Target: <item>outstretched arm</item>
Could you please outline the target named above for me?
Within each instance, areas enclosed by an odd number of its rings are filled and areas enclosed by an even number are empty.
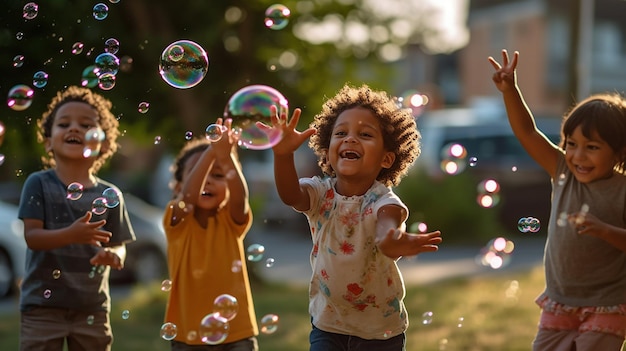
[[[519,55],[520,54],[516,51],[511,62],[506,50],[502,50],[502,65],[492,57],[487,58],[495,70],[492,78],[495,85],[502,94],[504,101],[509,122],[515,135],[529,155],[554,179],[556,170],[560,149],[545,136],[537,127],[531,112],[524,100],[520,89],[517,83],[516,71]]]
[[[72,244],[89,244],[99,246],[103,243],[108,243],[112,235],[111,232],[100,229],[106,222],[106,220],[101,220],[94,222],[90,222],[92,215],[91,211],[87,211],[84,216],[80,217],[68,227],[57,229],[44,229],[42,220],[30,219],[26,218],[23,220],[24,224],[24,237],[29,248],[33,250],[49,250]]]
[[[402,207],[395,205],[387,205],[379,209],[377,216],[376,241],[379,250],[385,255],[393,259],[397,259],[402,256],[413,256],[425,252],[433,252],[438,250],[438,244],[442,243],[441,231],[420,234],[408,233],[399,229],[406,212]]]
[[[299,185],[299,179],[295,165],[294,154],[298,147],[308,139],[311,135],[315,133],[314,129],[310,128],[302,132],[296,130],[301,112],[300,108],[295,110],[290,121],[288,120],[285,110],[279,116],[275,107],[273,105],[272,110],[272,128],[278,128],[282,130],[282,136],[281,141],[272,148],[274,156],[274,173],[275,181],[278,193],[281,199],[285,204],[294,208],[300,211],[305,211],[309,209],[309,196],[307,190]]]

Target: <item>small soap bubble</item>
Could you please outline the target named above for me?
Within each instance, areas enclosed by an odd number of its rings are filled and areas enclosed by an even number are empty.
[[[42,88],[46,86],[48,82],[48,77],[49,77],[48,73],[47,73],[43,71],[37,71],[33,76],[33,86],[37,88]]]
[[[119,41],[114,38],[110,38],[105,41],[104,45],[104,49],[106,53],[109,53],[115,55],[119,51],[120,45]]]
[[[260,261],[263,257],[265,251],[265,247],[263,245],[259,244],[251,244],[247,249],[247,259],[252,262],[256,262]]]
[[[167,292],[171,290],[172,286],[172,284],[171,280],[167,279],[166,279],[161,282],[161,291]]]
[[[186,40],[181,40],[169,44],[163,51],[160,58],[159,68],[159,72],[163,80],[172,87],[180,89],[187,89],[195,86],[201,82],[207,73],[209,63],[206,51],[198,44],[192,41]]]
[[[43,295],[45,299],[49,299],[51,297],[51,293],[52,293],[50,289],[46,289],[45,291],[44,289]]]
[[[193,132],[189,131],[185,132],[185,139],[187,140],[191,140],[193,137]]]
[[[206,344],[212,345],[216,345],[221,343],[227,338],[229,331],[230,327],[227,319],[221,316],[217,313],[210,313],[201,320],[198,332],[202,342]]]
[[[16,55],[13,59],[13,67],[20,68],[18,67],[22,67],[25,59],[26,58],[22,55]]]
[[[61,276],[61,271],[57,269],[54,269],[52,273],[53,279],[55,279],[55,280],[60,278]]]
[[[160,144],[162,138],[160,137],[162,136],[155,136],[154,140],[154,144],[156,145]]]
[[[187,340],[192,341],[196,340],[197,338],[197,332],[194,330],[190,330],[187,335]]]
[[[162,339],[169,341],[174,339],[177,335],[177,328],[176,324],[169,322],[165,322],[162,326],[160,330],[160,335]]]
[[[102,195],[106,200],[106,206],[109,208],[113,208],[119,205],[120,201],[120,193],[114,188],[108,188],[103,191]]]
[[[127,320],[129,319],[130,315],[130,311],[128,310],[123,310],[122,313],[122,319]]]
[[[211,124],[206,127],[205,132],[206,139],[211,140],[209,141],[215,142],[221,139],[223,132],[223,126],[222,126],[218,124]]]
[[[143,101],[145,102],[140,102],[138,106],[138,112],[142,114],[144,114],[148,112],[150,107],[150,104],[151,103]]]
[[[78,55],[82,53],[84,48],[84,44],[81,42],[76,42],[72,45],[71,52],[74,55]]]
[[[97,3],[93,8],[92,12],[93,16],[96,20],[104,20],[108,15],[108,13],[109,9],[107,5],[103,3]]]
[[[102,90],[106,91],[110,90],[114,88],[116,83],[116,76],[113,74],[109,73],[105,73],[98,76],[98,87]]]
[[[83,190],[84,188],[82,184],[77,182],[72,182],[67,186],[66,197],[67,199],[72,200],[77,200],[81,198],[83,194]]]
[[[272,334],[277,331],[279,322],[279,318],[277,315],[273,314],[266,314],[261,318],[260,325],[260,331],[264,334]]]
[[[557,184],[560,186],[563,186],[565,183],[566,179],[566,175],[563,173],[561,173],[558,178]]]
[[[477,165],[478,161],[479,160],[475,157],[470,157],[469,160],[469,166],[471,167],[475,167]]]
[[[37,17],[38,13],[38,4],[34,2],[30,2],[23,6],[23,18],[27,20],[31,20]]]
[[[464,317],[459,317],[457,321],[457,327],[459,328],[463,327]]]
[[[95,317],[93,315],[89,315],[87,318],[87,321],[86,321],[88,325],[93,325]]]
[[[237,314],[239,307],[237,299],[233,296],[228,294],[222,294],[215,298],[214,303],[214,308],[213,312],[217,313],[228,321],[231,321]]]
[[[97,69],[95,65],[90,65],[92,66],[88,66],[83,70],[81,78],[81,86],[85,87],[92,88],[96,87],[98,84],[98,76],[96,73],[96,69]]]
[[[94,199],[92,203],[92,210],[91,208],[92,213],[96,214],[97,215],[101,215],[105,213],[108,207],[107,206],[107,202],[106,198],[102,197],[97,197],[99,198]]]
[[[456,175],[460,173],[465,170],[467,163],[466,156],[467,158],[467,153],[466,149],[463,145],[456,143],[452,143],[444,146],[441,151],[441,161],[440,166],[442,170],[447,174],[452,175]]]
[[[279,4],[275,4],[268,7],[265,12],[265,23],[264,21],[266,27],[275,30],[280,30],[286,27],[289,21],[290,14],[290,10],[285,5]]]
[[[238,273],[242,271],[242,261],[240,260],[234,260],[232,263],[231,267],[231,271],[234,273]]]
[[[270,268],[274,266],[275,262],[275,259],[273,258],[268,258],[265,262],[265,264],[266,268]]]
[[[16,39],[18,40],[22,40],[24,36],[24,33],[22,32],[17,32],[16,35]]]
[[[7,100],[7,106],[15,111],[22,111],[30,107],[32,103],[34,95],[34,90],[27,85],[20,84],[14,86],[9,90]]]
[[[89,128],[85,134],[83,153],[84,158],[93,157],[98,155],[100,151],[102,141],[105,139],[105,135],[103,131],[100,127]]]
[[[97,67],[94,71],[98,77],[99,76],[109,73],[115,75],[118,73],[120,65],[120,59],[112,53],[106,52],[98,55],[95,60],[93,64]]]
[[[477,203],[482,207],[486,208],[490,208],[495,206],[499,203],[500,197],[499,193],[500,189],[500,185],[496,180],[492,179],[485,179],[478,184],[477,189]]]
[[[433,312],[431,311],[427,311],[422,314],[422,324],[424,325],[428,325],[432,323],[433,319]]]
[[[224,110],[224,118],[231,118],[233,130],[239,132],[239,145],[243,148],[256,150],[269,149],[278,143],[282,136],[282,131],[278,128],[270,130],[264,128],[260,128],[256,123],[260,122],[268,126],[271,126],[271,116],[270,107],[275,106],[278,113],[282,111],[286,113],[288,109],[288,101],[280,92],[271,87],[263,85],[250,85],[239,90],[231,96]]]

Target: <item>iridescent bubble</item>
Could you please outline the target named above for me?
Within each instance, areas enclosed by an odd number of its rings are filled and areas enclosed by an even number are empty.
[[[222,294],[215,298],[214,303],[214,312],[217,313],[228,321],[231,321],[237,314],[239,307],[237,299],[233,296],[228,294]]]
[[[471,167],[475,167],[477,165],[478,159],[475,157],[470,157],[469,160],[469,166]]]
[[[114,38],[110,38],[106,40],[104,44],[105,44],[104,49],[106,53],[109,53],[115,55],[119,51],[120,45],[119,41]],[[118,61],[118,67],[119,65],[119,59]]]
[[[168,45],[162,52],[159,65],[159,72],[163,80],[171,86],[180,89],[185,89],[193,87],[200,83],[207,73],[209,63],[206,51],[198,44],[192,41],[186,40],[179,40]],[[179,55],[175,56],[176,60],[172,60],[170,52],[175,45],[183,49],[182,57],[178,58]],[[176,48],[173,51],[180,50]]]
[[[251,244],[247,249],[247,258],[248,260],[253,262],[257,262],[261,260],[263,256],[265,251],[265,247],[263,245],[257,244]]]
[[[192,341],[196,340],[197,336],[197,332],[194,330],[192,330],[188,332],[187,336],[187,340]]]
[[[231,268],[231,272],[236,273],[238,273],[242,271],[242,261],[240,260],[234,260],[232,263]]]
[[[126,320],[129,319],[130,315],[130,311],[129,310],[126,310],[122,311],[122,319]]]
[[[482,249],[480,255],[478,255],[476,259],[478,263],[493,269],[498,269],[507,265],[510,261],[510,257],[514,249],[514,242],[500,236],[489,241],[487,245]]]
[[[33,85],[37,88],[42,88],[46,86],[48,82],[48,77],[49,77],[47,73],[43,71],[37,71],[33,76]]]
[[[431,311],[427,311],[422,314],[422,324],[424,325],[428,325],[432,323],[433,319],[433,312]]]
[[[120,201],[120,195],[118,191],[116,189],[112,188],[108,188],[103,191],[102,195],[106,200],[106,206],[109,208],[113,208],[119,205]]]
[[[222,126],[218,124],[211,124],[205,129],[205,133],[206,139],[211,140],[209,141],[215,142],[221,139],[223,132],[223,126]]]
[[[89,315],[87,318],[87,321],[86,321],[88,325],[93,325],[95,317],[93,315]]]
[[[193,137],[193,132],[189,131],[185,132],[185,139],[187,140],[191,140]]]
[[[118,73],[120,64],[119,58],[113,54],[108,52],[104,52],[106,53],[102,53],[96,57],[95,62],[96,69],[94,70],[97,76],[101,76],[100,75],[109,73],[115,75]]]
[[[92,13],[94,18],[97,20],[104,20],[108,15],[108,13],[109,9],[107,5],[103,3],[99,3],[95,5],[94,5]]]
[[[226,318],[222,317],[217,313],[210,313],[203,318],[200,323],[199,330],[199,335],[203,343],[211,345],[216,345],[221,343],[227,338],[229,331],[230,326]]]
[[[266,314],[261,318],[260,325],[260,331],[264,334],[273,334],[278,328],[279,317],[277,315],[273,314]]]
[[[90,65],[83,70],[82,75],[81,82],[81,86],[85,87],[92,88],[96,87],[98,84],[98,76],[96,73],[96,69],[97,69],[95,65]]]
[[[66,198],[70,200],[77,200],[81,198],[83,193],[84,188],[82,184],[77,182],[72,182],[67,186],[66,193]]]
[[[44,298],[49,299],[51,296],[51,290],[47,289],[45,289],[43,294]]]
[[[61,276],[61,271],[57,269],[54,269],[52,273],[53,279],[55,279],[55,280],[60,278]]]
[[[500,197],[499,193],[500,187],[499,183],[493,179],[485,179],[478,184],[477,189],[478,194],[477,197],[477,203],[482,207],[486,208],[490,208],[495,206],[499,203]]]
[[[148,112],[149,111],[150,103],[148,102],[140,102],[138,106],[138,112],[142,114],[144,114]]]
[[[171,45],[168,50],[168,58],[172,61],[176,62],[180,60],[184,57],[185,50],[184,49],[181,45]]]
[[[102,90],[103,90],[107,91],[113,89],[115,86],[116,81],[116,77],[114,74],[108,73],[104,73],[106,74],[100,74],[98,77],[98,87]]]
[[[169,322],[165,322],[162,326],[160,330],[160,335],[162,339],[169,341],[169,340],[173,340],[177,335],[177,328],[176,324]]]
[[[105,137],[103,130],[99,126],[94,128],[90,128],[85,134],[83,154],[85,158],[97,156],[100,152],[101,144]]]
[[[156,145],[160,144],[162,138],[160,137],[162,136],[155,136],[154,140],[154,144]]]
[[[273,258],[269,258],[265,261],[265,265],[268,269],[269,268],[273,267],[275,263],[275,259]]]
[[[224,118],[231,118],[233,129],[239,131],[239,145],[243,148],[258,150],[269,149],[278,143],[282,135],[282,131],[278,128],[270,130],[258,127],[257,122],[261,122],[266,125],[271,125],[271,121],[270,106],[276,106],[278,113],[284,112],[287,113],[288,107],[288,101],[280,92],[273,88],[263,85],[251,85],[241,89],[231,96],[225,108],[224,114]]]
[[[34,94],[33,89],[27,85],[20,84],[16,85],[9,90],[7,101],[7,106],[12,109],[16,111],[22,111],[26,109],[31,106]]]
[[[265,23],[264,21],[266,27],[274,30],[278,30],[282,29],[286,27],[289,21],[290,11],[285,5],[279,4],[275,4],[268,7],[265,12]]]
[[[81,42],[76,42],[72,45],[71,52],[72,54],[77,55],[81,54],[82,53],[84,48],[84,44]]]
[[[20,68],[18,67],[22,67],[25,59],[26,58],[22,55],[15,55],[13,59],[13,67]]]
[[[114,4],[119,3],[120,0],[109,0],[109,2]]]
[[[447,174],[451,175],[455,175],[461,173],[465,168],[467,164],[466,160],[467,152],[464,146],[460,144],[456,143],[451,143],[444,146],[441,151],[441,169]]]
[[[94,199],[92,203],[92,207],[91,209],[92,213],[96,214],[97,215],[101,215],[105,213],[108,207],[107,206],[106,199],[103,197],[99,197],[95,199]]]
[[[24,36],[24,33],[22,32],[17,32],[16,35],[16,39],[18,40],[22,40]]]
[[[34,2],[30,2],[23,6],[23,18],[27,20],[31,20],[37,17],[38,13],[38,6],[39,5]]]
[[[166,279],[162,281],[161,286],[161,290],[165,292],[170,291],[172,286],[172,284],[171,280],[167,279]]]

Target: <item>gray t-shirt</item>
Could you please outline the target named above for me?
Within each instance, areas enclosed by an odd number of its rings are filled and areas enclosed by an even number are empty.
[[[21,285],[20,310],[25,311],[38,306],[65,308],[83,311],[110,310],[109,281],[110,267],[94,267],[88,261],[97,253],[98,247],[87,244],[72,244],[50,250],[27,250],[25,276]],[[20,219],[35,219],[42,220],[45,229],[56,229],[68,227],[87,212],[92,210],[92,204],[95,199],[103,196],[103,191],[109,188],[115,189],[119,195],[119,204],[113,207],[115,201],[109,204],[104,213],[98,215],[92,211],[92,222],[107,219],[103,229],[112,233],[110,242],[102,246],[113,246],[136,240],[127,212],[122,194],[116,186],[98,178],[94,187],[83,189],[81,198],[74,200],[67,199],[67,185],[62,183],[53,169],[32,173],[25,181],[21,196],[18,215]]]
[[[588,206],[588,212],[604,222],[622,228],[626,228],[626,176],[616,173],[612,177],[585,184],[578,182],[566,166],[565,160],[562,156],[557,167],[556,179],[553,179],[552,205],[544,258],[546,281],[546,294],[554,301],[571,306],[612,306],[626,303],[626,253],[618,249],[602,239],[588,235],[578,234],[574,225],[559,219],[564,213],[569,214],[575,213]]]

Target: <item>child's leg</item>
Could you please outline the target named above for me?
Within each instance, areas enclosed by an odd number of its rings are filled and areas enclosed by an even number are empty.
[[[347,349],[348,336],[344,335],[327,332],[321,330],[312,325],[312,329],[310,333],[310,347],[309,351],[343,351]]]
[[[109,316],[109,313],[105,311],[99,311],[95,312],[71,312],[72,331],[68,337],[68,351],[110,351],[113,339]]]
[[[580,335],[576,340],[577,351],[592,350],[598,350],[617,351],[621,350],[626,330],[626,315],[615,313],[594,313],[585,316],[583,321],[579,328]]]
[[[624,338],[616,335],[598,332],[584,332],[577,337],[575,342],[576,344],[576,351],[595,351],[599,350],[606,351],[620,351],[622,347],[624,342]]]
[[[65,310],[52,308],[36,308],[29,311],[21,313],[20,340],[20,351],[62,351],[65,338],[69,332],[69,325],[65,321]]]
[[[574,341],[578,334],[577,330],[556,330],[542,329],[540,328],[537,333],[532,345],[532,351],[576,351]]]

